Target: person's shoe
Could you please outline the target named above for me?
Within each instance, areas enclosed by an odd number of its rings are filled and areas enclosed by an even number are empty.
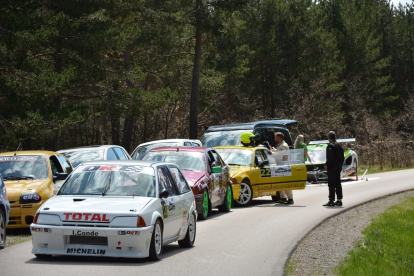
[[[287,199],[286,198],[282,198],[277,202],[280,203],[287,203]]]
[[[334,203],[336,207],[337,206],[342,206],[343,205],[342,201],[338,200]]]
[[[294,200],[292,199],[287,199],[289,200],[285,203],[288,204],[294,204]]]
[[[327,203],[322,206],[335,206],[335,203],[332,201],[328,201]]]

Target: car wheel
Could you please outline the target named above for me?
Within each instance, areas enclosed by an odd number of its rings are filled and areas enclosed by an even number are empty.
[[[236,204],[239,206],[243,207],[248,206],[251,202],[253,197],[253,193],[252,188],[249,181],[247,180],[242,180],[244,181],[240,184],[241,188],[240,192],[240,196],[238,200],[236,200]]]
[[[46,259],[52,257],[52,255],[46,254],[35,254],[36,257],[40,259]]]
[[[188,225],[187,232],[185,238],[182,240],[178,241],[179,246],[182,247],[186,248],[193,247],[194,245],[195,240],[196,236],[196,224],[195,215],[192,213],[189,220]]]
[[[156,261],[161,259],[163,245],[162,232],[162,228],[160,220],[157,220],[154,226],[154,227],[151,240],[149,255],[150,259]]]
[[[224,212],[229,212],[232,206],[233,198],[232,189],[230,183],[227,188],[226,195],[225,197],[222,205],[218,206],[219,211]]]
[[[3,210],[0,209],[0,249],[3,249],[5,247],[6,241],[6,217]]]
[[[206,188],[203,193],[202,207],[202,211],[200,215],[199,216],[200,220],[204,220],[207,219],[207,218],[210,213],[210,205],[209,200],[208,191]]]

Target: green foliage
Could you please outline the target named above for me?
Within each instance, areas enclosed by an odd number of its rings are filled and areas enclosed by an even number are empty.
[[[14,149],[17,142],[23,142],[24,148],[55,149],[90,144],[119,143],[131,150],[138,144],[152,139],[186,137],[189,118],[189,104],[194,56],[195,0],[162,0],[38,1],[6,0],[0,7],[0,150]],[[299,0],[295,1],[273,0],[203,0],[201,28],[203,32],[200,85],[199,118],[199,135],[207,125],[282,117],[297,119],[300,123],[300,130],[315,139],[330,129],[342,129],[340,135],[358,136],[362,141],[372,139],[366,128],[368,119],[393,122],[400,120],[395,129],[412,135],[411,119],[413,85],[414,5],[392,7],[388,0]],[[389,131],[394,124],[377,131]],[[363,126],[360,118],[366,119]]]

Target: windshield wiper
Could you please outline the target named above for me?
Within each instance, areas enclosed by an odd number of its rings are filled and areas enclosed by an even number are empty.
[[[35,179],[34,177],[30,176],[20,176],[11,175],[7,176],[3,176],[3,179],[6,180],[22,180],[31,179]]]
[[[243,166],[239,164],[230,163],[227,165],[234,166]]]
[[[111,182],[112,176],[112,172],[110,172],[109,181],[107,185],[105,187],[103,193],[102,191],[102,196],[106,195],[106,194],[109,189]]]

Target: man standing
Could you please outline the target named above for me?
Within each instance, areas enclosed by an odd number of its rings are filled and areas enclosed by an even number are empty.
[[[331,131],[328,134],[329,143],[326,150],[326,157],[325,170],[327,170],[328,177],[329,197],[329,201],[322,206],[342,206],[342,198],[343,198],[341,182],[341,175],[342,167],[344,160],[344,153],[343,149],[340,144],[336,143],[336,136],[335,132]],[[337,200],[335,203],[335,193]]]
[[[277,152],[283,150],[289,150],[289,146],[288,145],[284,140],[284,134],[281,132],[276,132],[275,135],[275,140],[276,144],[274,148],[271,149],[272,152]],[[290,204],[294,204],[293,198],[293,194],[291,190],[286,190],[288,191],[280,191],[280,199],[276,202],[281,203]]]

